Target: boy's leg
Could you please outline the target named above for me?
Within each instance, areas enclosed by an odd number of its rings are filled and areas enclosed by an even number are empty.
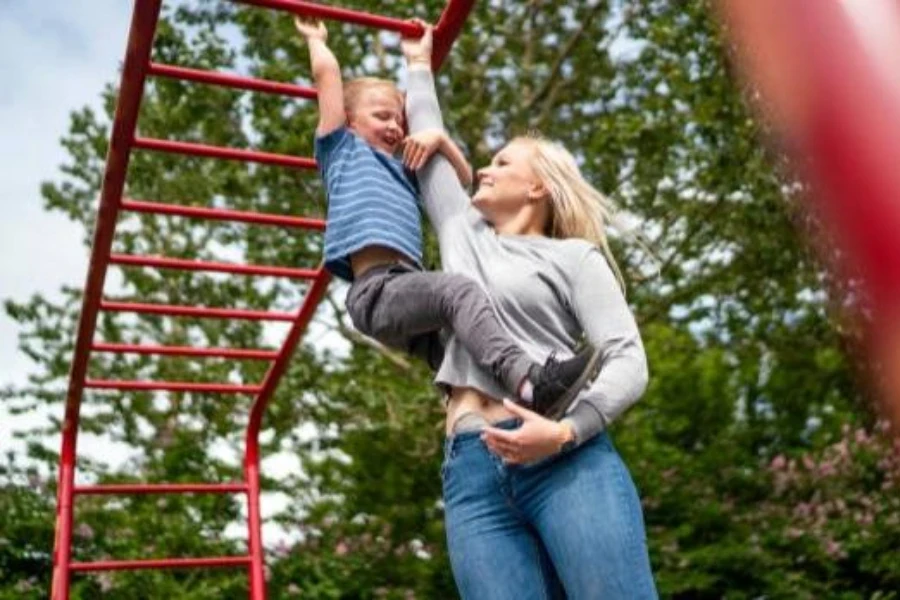
[[[363,332],[392,347],[408,350],[413,339],[449,326],[478,362],[514,393],[534,363],[504,330],[485,292],[472,280],[462,275],[411,270],[405,266],[397,265],[370,276],[368,272],[351,289],[347,302],[355,326]]]

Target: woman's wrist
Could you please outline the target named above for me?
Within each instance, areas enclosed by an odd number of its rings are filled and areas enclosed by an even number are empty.
[[[560,451],[573,444],[577,440],[573,423],[569,419],[564,419],[558,423],[559,428],[558,443],[559,449]]]

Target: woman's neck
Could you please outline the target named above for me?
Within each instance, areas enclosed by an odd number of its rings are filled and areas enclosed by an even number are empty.
[[[530,235],[541,236],[545,235],[543,223],[536,219],[534,214],[529,214],[531,211],[521,211],[511,219],[499,225],[494,223],[495,231],[501,235]]]

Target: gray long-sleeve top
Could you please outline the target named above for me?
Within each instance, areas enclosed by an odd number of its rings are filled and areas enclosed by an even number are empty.
[[[472,205],[451,164],[441,155],[437,155],[417,174],[426,213],[438,234],[443,270],[466,275],[479,283],[491,297],[500,320],[512,337],[534,360],[543,363],[554,350],[563,358],[570,356],[583,331],[591,344],[602,352],[602,369],[596,379],[576,400],[565,417],[572,421],[578,444],[597,434],[641,397],[648,379],[646,358],[637,325],[603,253],[584,239],[557,239],[540,236],[498,234]],[[477,389],[499,400],[507,395],[501,384],[479,366],[452,334],[448,339],[445,358],[436,376],[436,383]],[[444,127],[431,73],[423,69],[412,69],[408,75],[407,112],[410,133]]]

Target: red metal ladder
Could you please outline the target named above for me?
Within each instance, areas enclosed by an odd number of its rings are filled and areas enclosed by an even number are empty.
[[[313,99],[317,96],[314,88],[151,62],[151,49],[163,0],[136,0],[132,19],[108,154],[66,399],[59,468],[52,600],[68,600],[72,573],[115,570],[205,567],[246,567],[249,579],[249,598],[259,600],[266,598],[260,507],[259,434],[264,411],[330,280],[324,268],[309,269],[225,263],[111,253],[119,211],[179,216],[317,230],[325,229],[323,220],[234,210],[191,207],[122,198],[131,151],[137,149],[260,163],[303,169],[316,169],[316,162],[311,158],[140,137],[136,135],[137,118],[147,76],[167,77],[245,90]],[[98,389],[241,393],[254,395],[245,438],[244,480],[232,483],[75,485],[76,447],[81,400],[85,388]],[[73,562],[72,557],[73,510],[76,497],[86,495],[139,494],[173,494],[178,493],[234,493],[247,495],[249,554],[237,556]],[[107,268],[109,264],[296,278],[312,282],[297,313],[109,301],[102,299]],[[93,340],[99,310],[175,316],[291,322],[291,327],[278,351],[229,348],[207,348],[114,344]],[[271,363],[261,384],[253,385],[91,379],[86,375],[91,352],[103,352],[267,360]],[[421,28],[407,21],[298,0],[232,0],[240,3],[413,35],[421,35]],[[435,29],[433,60],[435,69],[443,62],[476,0],[449,0]]]

